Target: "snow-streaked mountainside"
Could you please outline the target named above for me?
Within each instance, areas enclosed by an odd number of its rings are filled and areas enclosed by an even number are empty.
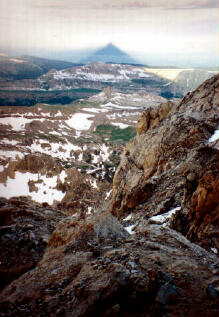
[[[152,69],[142,66],[118,64],[108,64],[101,62],[92,62],[86,65],[59,70],[53,69],[34,80],[29,79],[23,80],[0,82],[0,105],[33,105],[40,102],[49,103],[60,103],[64,104],[69,103],[77,99],[88,97],[109,86],[113,87],[116,91],[124,93],[132,93],[142,91],[167,98],[180,98],[186,93],[194,89],[205,80],[213,76],[217,71],[190,69]]]
[[[67,186],[71,173],[71,169],[76,169],[79,173],[83,173],[88,188],[98,191],[101,182],[111,182],[117,165],[123,144],[135,135],[135,127],[137,119],[144,108],[155,106],[167,100],[155,95],[151,95],[144,92],[132,94],[121,94],[108,88],[100,93],[87,99],[82,99],[70,105],[61,107],[41,104],[29,108],[21,107],[0,107],[0,160],[1,164],[0,171],[0,187],[1,195],[7,198],[15,196],[28,196],[38,202],[46,202],[51,205],[61,203],[67,199],[62,189]],[[28,168],[26,161],[29,154],[50,162],[44,172]],[[25,170],[16,166],[20,165],[25,166]],[[109,185],[105,185],[107,195]],[[65,175],[62,180],[59,175]],[[18,181],[22,186],[17,186]]]
[[[0,197],[0,308],[2,317],[58,316],[81,317],[210,317],[217,317],[219,288],[218,243],[219,200],[218,193],[219,180],[218,163],[219,139],[218,100],[219,76],[214,76],[186,95],[178,103],[145,93],[121,94],[108,88],[96,95],[64,107],[41,104],[33,107],[0,107],[0,140],[1,147],[0,190],[4,197]],[[141,112],[134,130],[137,112]]]

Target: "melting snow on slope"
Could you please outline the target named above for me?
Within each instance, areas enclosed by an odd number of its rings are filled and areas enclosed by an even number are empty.
[[[46,142],[42,140],[37,140],[39,141],[34,141],[32,145],[27,147],[27,148],[31,150],[32,153],[37,152],[43,153],[48,155],[52,155],[54,157],[65,160],[67,160],[72,157],[71,156],[72,151],[76,151],[81,150],[81,147],[74,145],[67,141],[66,142],[65,144],[61,143],[48,143],[49,148],[42,147],[43,144],[46,144]]]
[[[25,157],[24,156],[24,153],[17,151],[12,151],[0,150],[0,158],[3,159],[8,159],[8,158],[12,160],[16,160],[18,158],[16,157],[21,158]]]
[[[110,197],[110,196],[112,192],[112,190],[110,190],[110,191],[106,193],[105,201],[106,200]]]
[[[170,210],[166,213],[160,215],[154,216],[149,219],[149,223],[150,222],[157,224],[163,224],[167,222],[175,212],[180,210],[181,208],[182,207],[177,207],[175,208]]]
[[[88,112],[99,113],[104,112],[108,112],[108,110],[106,109],[90,108],[84,108],[81,110]]]
[[[93,188],[98,189],[97,183],[95,179],[94,180],[90,180],[90,183]]]
[[[125,219],[124,217],[123,221],[127,221],[131,220],[132,216],[132,214],[128,215]]]
[[[35,120],[35,119],[29,119],[22,117],[3,117],[5,118],[0,118],[0,124],[6,125],[10,125],[14,131],[20,131],[25,129],[25,125],[28,123],[30,123]],[[43,121],[46,119],[36,119],[38,121]]]
[[[70,127],[79,130],[88,130],[92,124],[92,121],[88,120],[88,118],[90,118],[94,116],[95,115],[89,114],[79,113],[75,113],[70,119],[65,121]]]
[[[65,194],[55,188],[57,183],[57,176],[49,177],[37,174],[29,173],[30,172],[23,173],[19,172],[15,172],[15,179],[8,178],[6,185],[0,183],[0,188],[1,196],[6,198],[10,198],[16,196],[29,196],[35,201],[41,203],[46,202],[51,205],[56,201],[61,201],[65,195]],[[30,180],[35,181],[41,180],[43,181],[35,184],[38,190],[37,192],[33,191],[30,193],[28,183]]]
[[[135,234],[135,231],[131,230],[135,227],[135,225],[131,225],[127,227],[125,227],[125,229],[128,233],[132,235]]]
[[[64,183],[66,176],[67,178],[67,173],[63,170],[59,175],[60,180],[63,184]]]
[[[216,254],[218,253],[216,248],[211,248],[211,251]]]
[[[104,161],[108,160],[110,155],[112,151],[104,144],[103,143],[100,147],[101,153],[102,161]]]
[[[13,145],[13,146],[18,144],[19,142],[15,140],[10,140],[5,138],[0,141],[3,143],[9,145]]]
[[[219,139],[219,129],[217,130],[215,130],[214,134],[209,138],[208,143],[213,142]]]

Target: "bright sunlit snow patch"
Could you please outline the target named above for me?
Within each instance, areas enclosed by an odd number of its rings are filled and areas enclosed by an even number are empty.
[[[12,160],[16,160],[18,158],[16,157],[21,158],[25,157],[24,156],[24,153],[17,151],[12,151],[0,150],[0,158],[2,159],[6,159],[8,158]]]
[[[75,113],[70,119],[65,121],[70,127],[75,129],[78,130],[88,130],[92,124],[92,121],[88,120],[88,118],[90,118],[94,116],[95,115],[89,114],[79,113]]]
[[[10,140],[5,138],[1,140],[1,144],[2,143],[9,145],[7,144],[12,145],[13,145],[13,146],[18,144],[19,142],[15,140]]]
[[[106,193],[105,201],[106,200],[110,197],[110,196],[112,192],[112,190],[110,190],[110,191]]]
[[[85,214],[90,215],[93,213],[91,213],[92,207],[89,206],[88,209],[87,213]]]
[[[124,217],[123,221],[127,221],[131,220],[132,216],[132,214],[128,215],[125,219]]]
[[[103,144],[99,146],[101,147],[100,148],[102,161],[104,161],[108,160],[110,155],[112,151],[104,144]]]
[[[9,199],[14,196],[16,197],[23,196],[27,196],[31,197],[35,201],[41,203],[46,202],[51,205],[56,201],[61,201],[65,195],[65,194],[55,188],[57,183],[57,176],[49,177],[37,174],[29,173],[30,172],[23,173],[19,172],[15,172],[15,179],[8,178],[6,184],[0,184],[0,190],[1,196]],[[39,183],[35,183],[36,189],[37,187],[37,192],[35,191],[30,192],[28,184],[29,181],[40,181]]]
[[[163,224],[168,221],[175,212],[180,210],[181,208],[182,207],[177,207],[175,208],[170,210],[166,213],[160,215],[154,216],[149,219],[149,221],[157,224]]]
[[[84,108],[81,110],[88,112],[97,113],[108,112],[108,110],[106,109],[92,108]]]
[[[44,143],[46,142],[42,140],[38,140],[33,142],[32,145],[27,147],[32,153],[37,152],[43,153],[44,154],[51,155],[56,158],[58,158],[64,160],[68,160],[72,157],[72,153],[75,151],[81,150],[81,147],[72,144],[66,140],[66,143],[57,143],[53,142],[49,143]],[[48,144],[48,147],[46,148],[42,146],[44,144]]]
[[[211,248],[212,252],[216,254],[218,253],[217,249],[215,248]]]
[[[53,116],[55,117],[62,116],[62,115],[61,111],[59,111]]]
[[[16,131],[20,131],[25,129],[25,125],[35,120],[33,119],[29,119],[22,117],[3,117],[5,118],[0,118],[0,124],[6,125],[10,125],[13,130]],[[36,119],[37,121],[41,121],[41,122],[45,120],[46,119]]]
[[[67,174],[64,170],[59,174],[60,180],[63,184],[64,183],[66,176],[67,178]]]
[[[215,130],[214,134],[209,138],[208,143],[213,142],[219,139],[219,129],[217,130]]]
[[[95,179],[94,180],[90,180],[90,183],[93,188],[98,189],[97,183]]]
[[[135,234],[135,231],[131,230],[135,227],[135,225],[131,225],[127,227],[125,227],[125,229],[128,233],[132,235]]]

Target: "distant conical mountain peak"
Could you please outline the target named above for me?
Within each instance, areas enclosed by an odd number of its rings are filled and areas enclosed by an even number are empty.
[[[108,43],[107,45],[97,50],[92,54],[82,61],[82,62],[86,63],[91,62],[95,62],[114,63],[135,64],[137,63],[130,55],[120,49],[112,43]]]

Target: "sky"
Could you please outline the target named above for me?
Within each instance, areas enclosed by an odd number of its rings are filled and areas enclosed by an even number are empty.
[[[66,52],[77,50],[94,49],[105,45],[111,42],[132,55],[140,61],[152,64],[163,64],[170,65],[174,63],[178,66],[213,66],[218,65],[219,47],[219,13],[217,0],[94,0],[0,0],[0,50],[26,51],[28,53],[36,52],[53,56]]]

